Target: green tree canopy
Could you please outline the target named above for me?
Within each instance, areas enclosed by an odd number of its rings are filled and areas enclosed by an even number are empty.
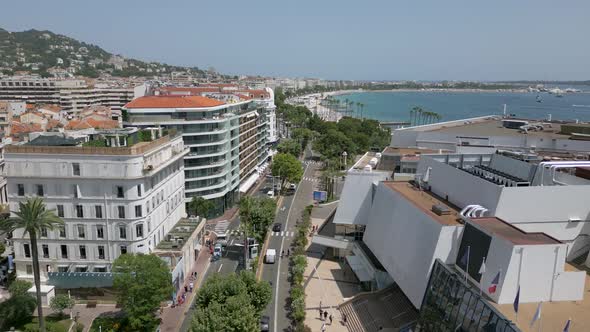
[[[36,300],[32,296],[26,295],[17,295],[19,296],[14,296],[0,304],[0,329],[3,331],[8,331],[12,327],[21,325],[31,320],[32,314],[36,306]]]
[[[50,307],[54,312],[58,312],[61,315],[63,315],[64,310],[73,308],[76,302],[67,295],[63,294],[60,294],[53,297],[50,302]]]
[[[300,142],[294,139],[283,139],[281,141],[277,147],[277,151],[281,153],[287,153],[292,155],[296,158],[300,156],[302,151],[302,147]]]
[[[298,183],[303,175],[303,169],[300,161],[291,154],[280,153],[274,156],[271,166],[272,176],[280,176],[281,180],[283,184],[287,181],[291,183]]]
[[[245,196],[240,199],[239,205],[240,221],[241,227],[245,227],[245,230],[249,236],[254,236],[259,243],[262,243],[269,227],[275,218],[276,205],[276,201],[270,198],[264,197],[259,197]]]
[[[32,283],[28,281],[24,280],[14,280],[10,285],[8,289],[9,292],[11,296],[15,297],[16,296],[27,295],[28,297],[28,290],[32,287]]]
[[[208,279],[199,290],[195,301],[197,308],[192,321],[191,331],[196,332],[237,331],[256,331],[259,327],[259,317],[271,298],[272,291],[269,283],[257,281],[254,274],[248,271],[243,271],[238,274],[222,275],[217,274]]]
[[[195,195],[189,203],[188,207],[190,215],[191,214],[197,216],[206,217],[208,216],[210,211],[214,208],[214,203],[201,197],[196,197]]]
[[[118,292],[118,301],[122,304],[124,312],[126,313],[129,320],[129,324],[132,330],[148,330],[156,326],[158,323],[156,316],[156,312],[159,307],[161,302],[169,299],[173,291],[171,280],[171,276],[169,268],[163,260],[156,256],[152,255],[139,255],[123,254],[116,259],[113,264],[113,271],[116,272],[113,286]]]

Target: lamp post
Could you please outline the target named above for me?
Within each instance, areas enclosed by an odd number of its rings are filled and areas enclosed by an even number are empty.
[[[347,155],[348,155],[346,151],[345,150],[342,154],[342,155],[344,162],[344,167],[342,168],[346,169],[347,161]]]

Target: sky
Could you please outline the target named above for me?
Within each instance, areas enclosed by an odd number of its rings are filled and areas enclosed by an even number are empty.
[[[48,30],[100,46],[110,52],[138,59],[205,68],[212,67],[225,74],[367,80],[590,80],[590,18],[590,0],[557,1],[535,0],[428,0],[348,1],[317,0],[183,1],[119,0],[115,1],[45,0],[1,0],[0,27],[14,32],[31,29]]]

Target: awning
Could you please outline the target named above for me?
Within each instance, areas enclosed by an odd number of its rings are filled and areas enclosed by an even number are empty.
[[[360,260],[358,256],[354,256],[350,255],[352,256],[346,256],[346,259],[349,265],[357,277],[361,282],[367,281],[371,281],[372,279],[370,275],[364,267]]]
[[[259,174],[255,173],[254,173],[241,184],[239,188],[239,191],[243,193],[247,192],[257,180],[259,178]]]

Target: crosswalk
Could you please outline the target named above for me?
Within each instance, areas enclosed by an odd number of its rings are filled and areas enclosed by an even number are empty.
[[[320,166],[324,164],[320,161],[317,161],[307,160],[302,162],[304,163],[302,164],[309,165],[316,165]]]
[[[271,236],[279,237],[293,237],[295,232],[293,231],[283,231],[281,232],[272,232]]]
[[[217,235],[221,235],[226,233],[230,223],[226,220],[224,220],[217,222],[215,225],[214,231]]]
[[[310,182],[319,182],[319,179],[318,178],[308,177],[303,177],[302,180]]]

